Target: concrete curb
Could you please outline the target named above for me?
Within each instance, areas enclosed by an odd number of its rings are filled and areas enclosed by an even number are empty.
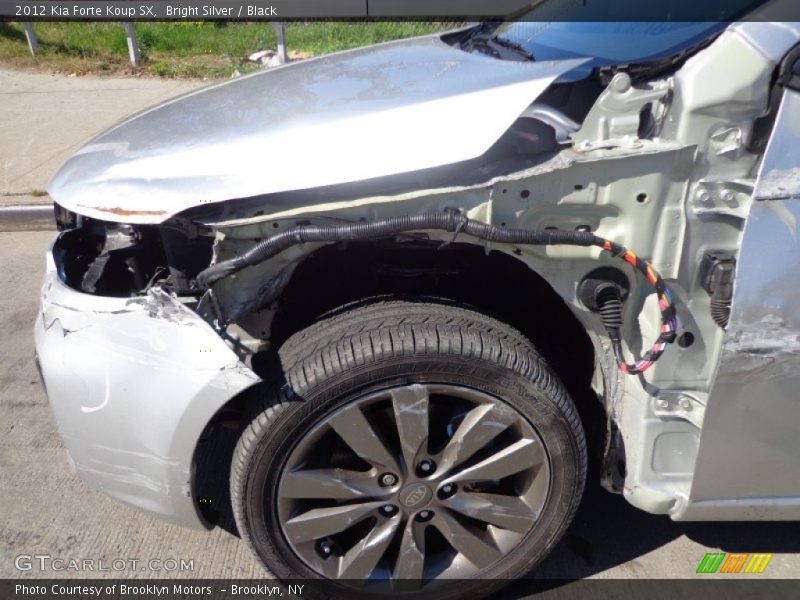
[[[0,205],[0,232],[38,231],[55,230],[56,226],[54,218],[54,209],[52,203],[39,203],[32,204]]]

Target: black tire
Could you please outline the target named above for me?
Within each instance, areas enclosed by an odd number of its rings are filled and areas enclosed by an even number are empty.
[[[503,400],[530,421],[544,443],[551,466],[549,494],[537,524],[516,548],[503,557],[501,561],[476,577],[479,590],[468,591],[473,596],[488,592],[525,575],[551,551],[571,521],[582,496],[587,465],[586,444],[578,412],[559,379],[527,339],[508,325],[476,312],[442,304],[391,301],[345,309],[291,336],[280,349],[279,386],[243,432],[234,452],[231,473],[231,499],[236,522],[242,538],[262,564],[281,580],[321,578],[295,554],[284,536],[274,508],[281,470],[300,437],[328,414],[352,400],[377,389],[412,383],[430,382],[468,386]],[[468,589],[458,585],[457,596],[465,595]]]

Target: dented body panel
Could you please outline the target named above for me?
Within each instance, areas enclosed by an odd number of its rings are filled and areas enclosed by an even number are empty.
[[[140,299],[97,298],[73,290],[61,283],[50,259],[41,295],[40,310],[35,327],[35,344],[44,384],[74,472],[92,487],[168,521],[191,527],[203,527],[193,490],[193,453],[204,428],[221,406],[259,381],[206,322],[171,296],[156,289]]]
[[[209,203],[376,178],[465,161],[482,155],[557,77],[583,64],[584,59],[539,63],[508,62],[459,51],[434,36],[322,57],[272,71],[262,72],[191,93],[141,113],[101,134],[75,153],[55,176],[48,189],[54,200],[67,209],[95,218],[130,223],[159,223],[184,210]]]
[[[740,249],[730,325],[725,335],[719,371],[708,401],[694,477],[688,502],[676,505],[674,517],[683,520],[704,520],[709,518],[761,520],[800,519],[800,437],[797,432],[800,421],[800,398],[797,393],[800,383],[800,272],[800,242],[797,235],[797,222],[800,217],[800,187],[797,176],[797,150],[800,146],[800,92],[786,90],[755,188],[754,197]]]

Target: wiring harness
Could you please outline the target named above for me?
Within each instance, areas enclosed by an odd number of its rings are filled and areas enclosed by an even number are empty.
[[[618,244],[595,236],[596,241],[593,245],[598,246],[615,257],[623,259],[644,275],[656,292],[662,321],[660,334],[649,351],[641,359],[634,363],[628,363],[624,358],[621,335],[622,317],[622,302],[617,288],[607,288],[601,292],[596,300],[599,307],[600,315],[606,328],[618,366],[624,373],[631,374],[642,373],[651,367],[661,356],[669,344],[675,341],[678,326],[676,313],[671,294],[663,279],[650,263],[639,258],[631,251]]]
[[[347,224],[303,225],[265,239],[240,256],[212,265],[198,274],[196,283],[203,289],[209,288],[218,281],[248,267],[261,263],[293,246],[309,242],[368,241],[421,230],[437,230],[451,232],[455,237],[461,233],[489,242],[520,245],[564,245],[590,247],[595,246],[617,258],[623,259],[644,275],[657,293],[662,322],[660,335],[650,350],[636,363],[628,363],[623,354],[621,337],[622,315],[622,299],[609,288],[597,299],[601,317],[609,335],[616,361],[623,372],[630,374],[642,373],[652,366],[675,339],[677,328],[677,319],[671,295],[662,278],[651,265],[620,245],[585,231],[547,230],[536,231],[499,227],[470,219],[458,210],[451,209],[440,212],[401,216],[376,221]]]

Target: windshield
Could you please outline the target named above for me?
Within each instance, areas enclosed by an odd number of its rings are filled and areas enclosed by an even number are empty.
[[[559,60],[580,57],[593,57],[592,67],[645,62],[674,55],[713,36],[726,27],[724,23],[612,22],[514,22],[500,25],[493,33],[495,39],[519,47],[531,55],[536,61]]]
[[[629,0],[605,0],[601,2],[589,0],[545,0],[513,22],[501,23],[486,23],[475,30],[467,45],[470,49],[492,54],[499,58],[542,61],[589,57],[591,61],[570,75],[571,80],[583,77],[597,67],[642,63],[673,57],[711,39],[727,27],[727,23],[743,16],[762,4],[762,0],[670,0],[675,20],[663,22],[663,7],[653,6],[653,21],[611,21],[614,17],[624,18],[631,13]],[[637,6],[637,15],[647,19],[648,5]],[[696,13],[696,21],[679,20]],[[713,15],[716,21],[699,21]]]

